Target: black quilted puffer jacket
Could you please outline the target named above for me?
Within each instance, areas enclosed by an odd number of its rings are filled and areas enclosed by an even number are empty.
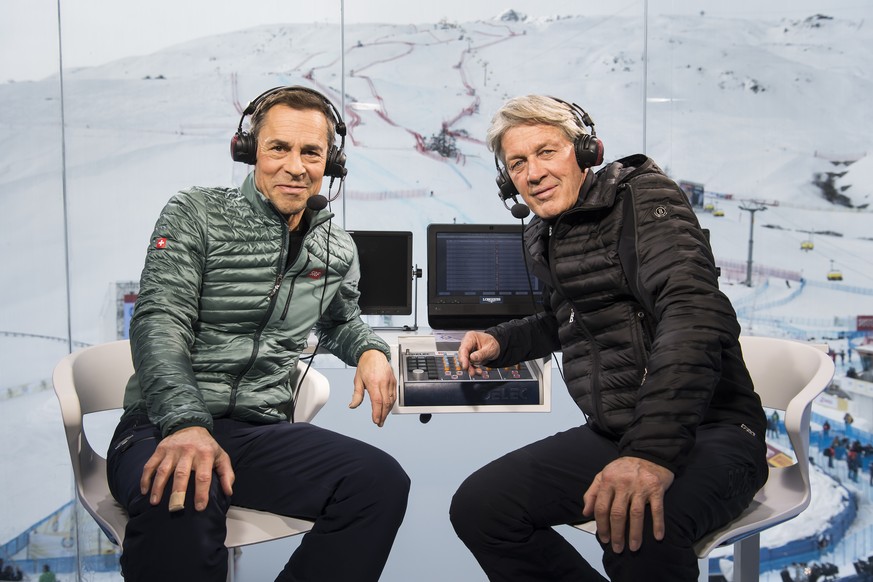
[[[552,221],[533,218],[524,235],[532,271],[545,284],[544,313],[488,329],[501,345],[501,353],[492,365],[504,365],[562,351],[565,378],[570,394],[596,430],[618,441],[622,455],[644,458],[679,473],[694,442],[697,427],[711,422],[744,425],[763,441],[766,423],[764,412],[744,364],[738,339],[740,328],[728,298],[718,289],[717,273],[710,247],[684,192],[646,156],[638,155],[615,161],[594,174],[589,171],[576,205]],[[622,265],[619,245],[622,235],[635,254],[637,265]]]

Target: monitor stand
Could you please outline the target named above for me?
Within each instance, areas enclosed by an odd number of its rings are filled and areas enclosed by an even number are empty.
[[[413,331],[417,331],[419,328],[417,321],[418,303],[418,281],[422,276],[422,269],[415,265],[411,267],[411,275],[414,285],[413,308],[413,318],[414,318],[412,326],[407,325],[399,326],[370,326],[375,330]]]

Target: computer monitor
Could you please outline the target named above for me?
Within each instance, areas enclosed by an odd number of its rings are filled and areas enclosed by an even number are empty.
[[[371,231],[358,230],[349,232],[358,248],[361,275],[358,287],[360,292],[359,304],[362,315],[408,315],[412,313],[412,233],[407,231]]]
[[[542,284],[529,274],[523,253],[521,225],[430,224],[427,230],[428,286],[428,324],[434,330],[459,330],[482,329],[507,321],[532,314],[542,309]]]

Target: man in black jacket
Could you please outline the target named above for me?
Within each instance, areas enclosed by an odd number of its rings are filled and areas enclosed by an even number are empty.
[[[545,284],[543,313],[466,335],[459,349],[460,362],[473,373],[478,365],[505,366],[561,350],[566,385],[588,422],[520,449],[485,466],[465,480],[452,500],[451,517],[455,530],[493,581],[602,580],[601,576],[551,526],[595,520],[606,572],[613,581],[693,581],[699,574],[693,543],[703,535],[737,517],[767,479],[765,415],[744,364],[738,338],[741,329],[728,299],[719,291],[713,255],[684,193],[649,159],[641,154],[610,163],[595,174],[590,167],[602,164],[603,146],[594,133],[591,118],[578,106],[554,98],[534,95],[512,99],[495,114],[487,139],[500,168],[498,182],[503,200],[520,195],[536,216],[523,233],[532,272]]]

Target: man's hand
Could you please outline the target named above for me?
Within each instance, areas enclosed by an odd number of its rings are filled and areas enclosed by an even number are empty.
[[[383,426],[396,400],[396,379],[393,371],[384,353],[378,350],[366,350],[361,356],[358,363],[354,380],[354,392],[349,408],[356,408],[363,402],[365,389],[369,395],[372,406],[372,421],[380,427]]]
[[[161,440],[153,454],[144,466],[140,484],[142,495],[150,494],[150,504],[157,505],[163,497],[164,489],[171,476],[173,477],[173,494],[184,499],[191,473],[195,473],[195,509],[202,512],[208,502],[213,469],[217,473],[223,490],[229,497],[232,493],[232,485],[235,479],[229,456],[217,443],[207,429],[200,427],[189,427],[180,430]]]
[[[644,518],[647,504],[651,509],[653,521],[653,532],[656,540],[662,540],[665,534],[664,515],[664,494],[672,484],[674,475],[670,470],[646,460],[633,457],[620,457],[609,464],[598,474],[584,495],[583,515],[590,517],[594,515],[597,526],[597,535],[602,543],[611,543],[614,553],[622,552],[625,545],[625,531],[629,532],[628,546],[631,551],[636,551],[641,547]]]
[[[477,371],[476,366],[493,359],[499,355],[500,351],[500,345],[493,336],[482,332],[470,331],[465,334],[460,344],[458,352],[459,362],[462,368],[466,369],[470,376],[474,376]]]

